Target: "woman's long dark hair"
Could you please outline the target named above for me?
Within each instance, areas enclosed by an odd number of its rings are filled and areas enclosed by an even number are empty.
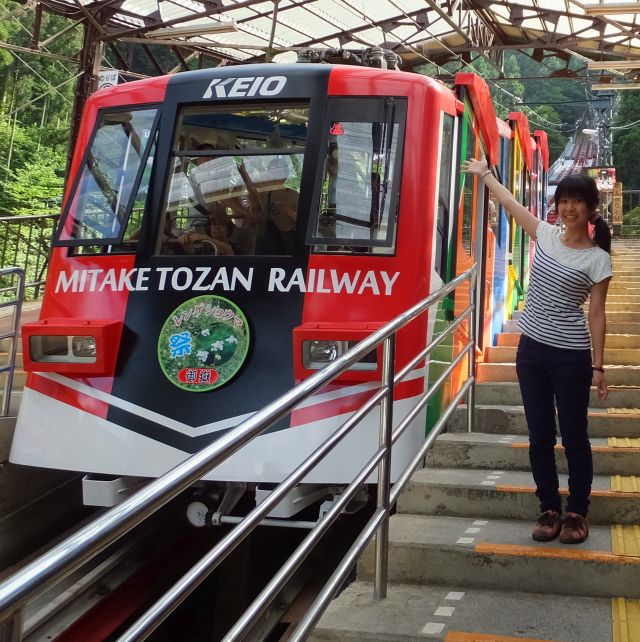
[[[556,211],[557,212],[560,199],[564,197],[578,197],[584,200],[590,210],[595,211],[599,204],[599,192],[595,180],[588,176],[581,174],[572,174],[561,181],[557,186],[554,196]],[[611,253],[611,233],[608,224],[602,217],[598,216],[594,223],[594,240],[597,245],[609,253]]]

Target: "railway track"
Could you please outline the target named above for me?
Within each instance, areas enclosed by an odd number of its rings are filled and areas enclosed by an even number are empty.
[[[23,614],[23,642],[101,642],[114,640],[221,538],[232,526],[193,528],[184,518],[184,502],[176,501],[155,516],[149,525],[135,530],[78,571],[50,589],[28,605]],[[307,530],[263,526],[249,536],[150,637],[153,642],[184,640],[194,642],[220,640],[227,631],[307,534]],[[366,511],[360,514],[344,516],[327,535],[322,545],[301,567],[245,639],[254,642],[284,642],[352,542]]]

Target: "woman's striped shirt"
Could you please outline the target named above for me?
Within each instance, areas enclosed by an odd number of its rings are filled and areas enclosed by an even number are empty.
[[[517,323],[524,334],[542,343],[568,349],[590,349],[591,343],[584,312],[582,308],[594,284],[612,276],[611,258],[607,252],[596,246],[584,249],[575,249],[565,246],[560,239],[561,229],[541,220],[536,231],[535,252],[530,274],[528,291],[523,312]]]

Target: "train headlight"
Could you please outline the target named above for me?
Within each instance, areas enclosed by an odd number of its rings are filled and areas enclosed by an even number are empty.
[[[72,339],[72,352],[74,357],[91,358],[95,361],[97,349],[96,348],[96,339],[92,336],[74,336]]]
[[[24,351],[24,370],[34,372],[52,372],[91,376],[112,376],[115,370],[123,325],[122,321],[69,318],[47,318],[36,322],[24,324],[22,328]]]
[[[302,342],[302,356],[304,369],[313,370],[317,370],[336,360],[351,348],[355,346],[358,341],[338,340],[307,340]],[[365,370],[374,371],[377,369],[377,358],[376,351],[373,351],[351,366],[348,370],[357,370],[361,371]]]
[[[29,351],[31,360],[38,363],[96,363],[96,342],[93,336],[43,335],[31,335],[29,339]]]
[[[306,369],[320,369],[341,356],[348,349],[347,345],[347,341],[325,340],[303,341],[303,364]]]

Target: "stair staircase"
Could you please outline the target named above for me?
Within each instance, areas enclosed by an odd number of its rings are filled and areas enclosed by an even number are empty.
[[[622,239],[614,241],[614,274],[607,303],[608,332],[605,362],[610,393],[605,407],[599,407],[593,393],[588,414],[595,473],[590,511],[591,536],[581,545],[534,542],[530,533],[539,511],[528,461],[526,424],[514,364],[518,335],[511,321],[478,368],[475,433],[466,432],[466,408],[460,407],[430,452],[426,467],[416,472],[401,497],[390,525],[388,599],[378,602],[373,600],[374,547],[368,547],[358,565],[357,580],[332,602],[310,639],[317,642],[321,640],[414,641],[430,639],[452,642],[640,642],[640,305],[640,242]],[[564,494],[567,486],[566,463],[561,452],[557,459]]]

